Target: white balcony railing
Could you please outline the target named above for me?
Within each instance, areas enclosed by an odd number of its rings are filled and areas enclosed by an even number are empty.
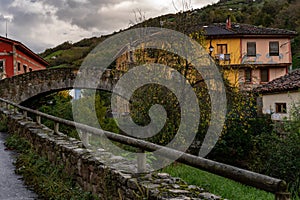
[[[222,61],[220,60],[225,61],[230,61],[230,54],[216,54],[215,56],[216,60]]]

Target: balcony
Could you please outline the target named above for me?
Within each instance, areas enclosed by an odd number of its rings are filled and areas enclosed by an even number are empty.
[[[216,54],[215,57],[216,60],[221,61],[230,61],[230,54]]]

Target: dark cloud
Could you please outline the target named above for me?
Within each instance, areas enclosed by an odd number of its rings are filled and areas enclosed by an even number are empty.
[[[91,0],[84,2],[79,2],[72,0],[67,0],[63,7],[58,8],[56,14],[59,19],[64,21],[69,22],[80,27],[84,29],[89,29],[94,27],[99,28],[104,28],[106,27],[101,27],[102,23],[102,22],[110,20],[110,18],[117,18],[117,13],[109,13],[109,15],[103,16],[98,11],[106,7],[114,5],[111,1],[107,1]],[[114,1],[114,3],[119,3],[122,1]]]

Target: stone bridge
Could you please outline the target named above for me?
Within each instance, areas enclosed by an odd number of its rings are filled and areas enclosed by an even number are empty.
[[[74,68],[52,68],[50,69],[35,71],[31,72],[5,79],[0,81],[0,97],[5,99],[10,100],[16,103],[21,103],[35,96],[55,91],[63,90],[67,90],[75,88],[83,89],[84,88],[95,89],[95,85],[91,84],[87,85],[87,83],[82,77],[87,75],[87,78],[94,77],[102,77],[97,80],[94,80],[98,82],[96,89],[103,90],[111,91],[115,82],[116,83],[118,78],[115,78],[111,75],[109,70],[104,72],[99,70],[93,69],[88,69],[79,71],[78,69]],[[75,87],[75,80],[79,75],[83,81],[77,82]]]

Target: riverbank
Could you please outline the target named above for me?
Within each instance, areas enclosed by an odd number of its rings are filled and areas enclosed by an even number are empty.
[[[15,171],[15,166],[12,164],[15,162],[16,158],[16,153],[12,151],[7,150],[6,146],[4,145],[5,141],[9,134],[0,132],[0,187],[0,199],[3,200],[31,200],[36,199],[39,197],[34,192],[27,188],[22,179],[22,176],[16,174]]]

